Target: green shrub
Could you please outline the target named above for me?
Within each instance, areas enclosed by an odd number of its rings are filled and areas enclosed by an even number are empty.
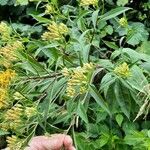
[[[146,150],[150,149],[149,110],[150,105],[149,98],[150,88],[149,84],[150,80],[150,53],[149,49],[150,45],[149,37],[150,25],[150,1],[138,1],[118,0],[115,2],[111,0],[80,0],[82,1],[70,0],[61,1],[53,0],[50,1],[46,0],[0,0],[0,19],[2,20],[0,24],[0,124],[1,128],[0,133],[1,136],[7,136],[7,143],[11,150],[23,149],[32,137],[38,135],[49,135],[57,132],[71,135],[78,150],[129,150]]]

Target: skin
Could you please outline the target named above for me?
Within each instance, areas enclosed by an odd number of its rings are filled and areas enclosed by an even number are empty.
[[[43,136],[39,136],[32,138],[33,139],[29,142],[29,146],[24,150],[75,150],[75,148],[74,148],[72,140],[70,136],[62,134],[54,134],[49,137]]]

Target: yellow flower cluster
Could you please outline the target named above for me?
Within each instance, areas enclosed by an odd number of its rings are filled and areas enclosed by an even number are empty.
[[[94,5],[94,6],[98,5],[98,0],[81,0],[80,3],[81,6],[85,6]]]
[[[45,32],[42,36],[42,39],[45,40],[58,40],[62,39],[63,35],[66,35],[69,31],[66,25],[62,23],[57,24],[56,22],[53,22],[46,28],[50,31]]]
[[[8,106],[8,101],[7,96],[8,92],[7,94],[8,88],[9,86],[11,81],[14,77],[16,75],[14,71],[9,69],[5,70],[7,71],[1,72],[0,73],[0,109],[4,108]]]
[[[4,108],[8,106],[7,97],[7,91],[5,89],[1,88],[0,89],[0,109],[3,108]]]
[[[0,127],[2,130],[7,132],[10,127],[8,123],[4,122],[2,122],[1,124],[0,122]]]
[[[11,137],[7,137],[7,140],[6,140],[8,144],[7,145],[8,149],[11,150],[20,150],[22,145],[22,140],[17,137],[18,136],[12,135]]]
[[[16,130],[19,126],[20,127],[22,122],[21,117],[23,114],[23,110],[22,105],[18,104],[17,104],[14,106],[6,112],[5,116],[5,120],[8,124],[9,122],[9,128],[12,129]]]
[[[49,4],[47,4],[46,7],[45,14],[49,14],[54,13],[55,10],[53,6]]]
[[[3,108],[7,107],[8,106],[7,97],[8,86],[9,86],[11,81],[14,77],[15,76],[15,72],[12,70],[9,69],[3,72],[0,72],[0,109]]]
[[[2,22],[0,24],[0,39],[3,41],[8,41],[10,38],[11,33],[11,29],[6,23]]]
[[[19,41],[14,42],[13,44],[9,44],[1,48],[0,49],[0,55],[1,55],[3,59],[2,63],[6,68],[10,67],[11,63],[11,62],[16,60],[16,50],[20,50],[24,49],[24,48],[23,44]]]
[[[26,107],[25,111],[25,115],[29,118],[37,114],[37,109],[34,107]]]
[[[67,82],[67,87],[66,91],[68,96],[70,97],[74,97],[77,93],[82,94],[86,93],[86,92],[88,88],[89,79],[88,78],[88,74],[91,73],[94,68],[94,65],[91,63],[87,63],[82,66],[84,67],[79,67],[72,70],[74,71],[70,71],[66,69],[68,68],[64,68],[64,70],[62,70],[62,74],[67,77],[69,77],[68,84]]]
[[[114,71],[117,75],[123,78],[126,78],[130,76],[131,74],[128,64],[125,62],[124,63],[115,68]]]
[[[71,75],[71,74],[67,68],[65,67],[62,71],[63,76],[68,77]]]
[[[124,17],[120,19],[119,22],[120,26],[125,27],[128,25],[128,22],[126,18]]]
[[[15,71],[8,69],[6,71],[2,72],[0,72],[0,88],[5,89],[7,89],[10,84],[11,80],[15,77],[16,74]]]

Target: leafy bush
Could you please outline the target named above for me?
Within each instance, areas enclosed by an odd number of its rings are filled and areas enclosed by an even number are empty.
[[[105,0],[101,1],[95,0],[67,0],[63,1],[51,0],[0,0],[0,17],[1,21],[0,26],[0,120],[1,131],[0,132],[1,137],[7,137],[7,145],[11,150],[23,149],[31,138],[36,135],[49,135],[57,132],[71,135],[78,150],[125,150],[129,149],[138,150],[147,150],[150,148],[149,111],[150,104],[149,99],[150,88],[149,84],[150,78],[150,43],[149,39],[150,23],[150,1],[138,1],[118,0],[115,2],[111,0]]]

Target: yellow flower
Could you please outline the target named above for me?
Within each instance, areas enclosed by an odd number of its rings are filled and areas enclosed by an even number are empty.
[[[6,142],[7,140],[8,145],[7,143],[7,147],[11,150],[20,150],[22,146],[22,140],[17,137],[18,136],[12,135],[11,137],[7,137]]]
[[[5,89],[0,88],[0,109],[5,108],[8,106],[7,97],[7,90]]]
[[[51,33],[52,32],[44,32],[42,36],[43,41],[44,40],[48,40],[48,41],[52,40]]]
[[[120,19],[119,22],[120,26],[125,27],[128,25],[128,22],[126,18],[124,17]]]
[[[25,111],[25,115],[29,118],[37,114],[37,109],[34,107],[26,107]]]
[[[18,142],[18,138],[16,136],[12,135],[11,137],[7,137],[7,140],[6,140],[8,144],[9,145],[7,145],[9,149],[10,147],[10,150],[14,150],[16,143]]]
[[[0,128],[4,131],[8,131],[9,128],[10,130],[10,127],[8,123],[4,122],[0,124]]]
[[[13,48],[12,45],[8,45],[4,47],[3,46],[0,50],[0,54],[3,55],[1,56],[7,60],[12,61],[16,60],[16,57],[12,48]]]
[[[65,69],[64,74],[64,75],[68,75],[66,76],[71,78],[68,80],[67,87],[66,91],[68,96],[70,97],[74,97],[77,94],[82,94],[86,93],[86,92],[88,89],[88,85],[89,81],[88,77],[87,77],[89,73],[91,73],[94,69],[95,68],[93,64],[91,63],[87,63],[82,66],[84,67],[78,67],[72,70],[74,71],[70,72],[69,71],[64,68]],[[69,74],[67,73],[69,72]]]
[[[69,70],[65,67],[62,71],[63,76],[68,77],[70,76],[70,74]]]
[[[83,70],[87,71],[91,70],[95,68],[94,64],[90,62],[91,63],[85,63],[83,66]]]
[[[55,12],[53,11],[55,11],[53,6],[49,4],[47,4],[46,7],[45,14],[50,14]]]
[[[44,33],[42,36],[42,39],[45,40],[58,40],[62,39],[63,35],[66,35],[69,31],[66,25],[62,23],[58,24],[54,22],[53,22],[46,28],[50,31]]]
[[[0,73],[0,109],[5,108],[8,106],[8,95],[7,97],[8,92],[7,94],[8,88],[9,86],[11,81],[14,77],[15,76],[15,72],[12,70],[8,69],[8,70],[1,72]]]
[[[3,41],[8,41],[10,38],[11,33],[11,29],[6,23],[2,22],[0,24],[0,33],[1,37],[0,37],[2,40]]]
[[[1,48],[0,49],[0,55],[3,57],[5,61],[4,61],[3,64],[5,67],[5,62],[6,61],[6,66],[9,66],[8,63],[12,63],[11,62],[16,60],[16,50],[20,50],[24,49],[24,48],[23,44],[19,41],[14,42],[13,44],[9,44]]]
[[[6,121],[10,123],[10,128],[15,130],[17,128],[21,126],[22,124],[21,125],[22,122],[21,117],[23,114],[23,110],[22,105],[18,104],[17,104],[14,106],[6,112],[5,117],[5,121]]]
[[[80,3],[81,6],[87,6],[92,5],[96,6],[98,4],[98,0],[81,0]]]
[[[67,86],[66,93],[67,91],[67,96],[72,97],[74,97],[76,93],[76,92],[73,86]]]
[[[23,43],[19,41],[15,41],[12,45],[12,47],[13,51],[18,50],[23,50],[24,48],[24,47]]]
[[[124,63],[115,68],[114,71],[117,75],[123,78],[126,78],[130,76],[131,74],[128,64],[125,62]]]
[[[7,87],[8,89],[8,85],[9,86],[11,81],[15,76],[15,74],[16,76],[15,71],[8,69],[6,71],[2,72],[0,72],[0,88],[6,89]]]

